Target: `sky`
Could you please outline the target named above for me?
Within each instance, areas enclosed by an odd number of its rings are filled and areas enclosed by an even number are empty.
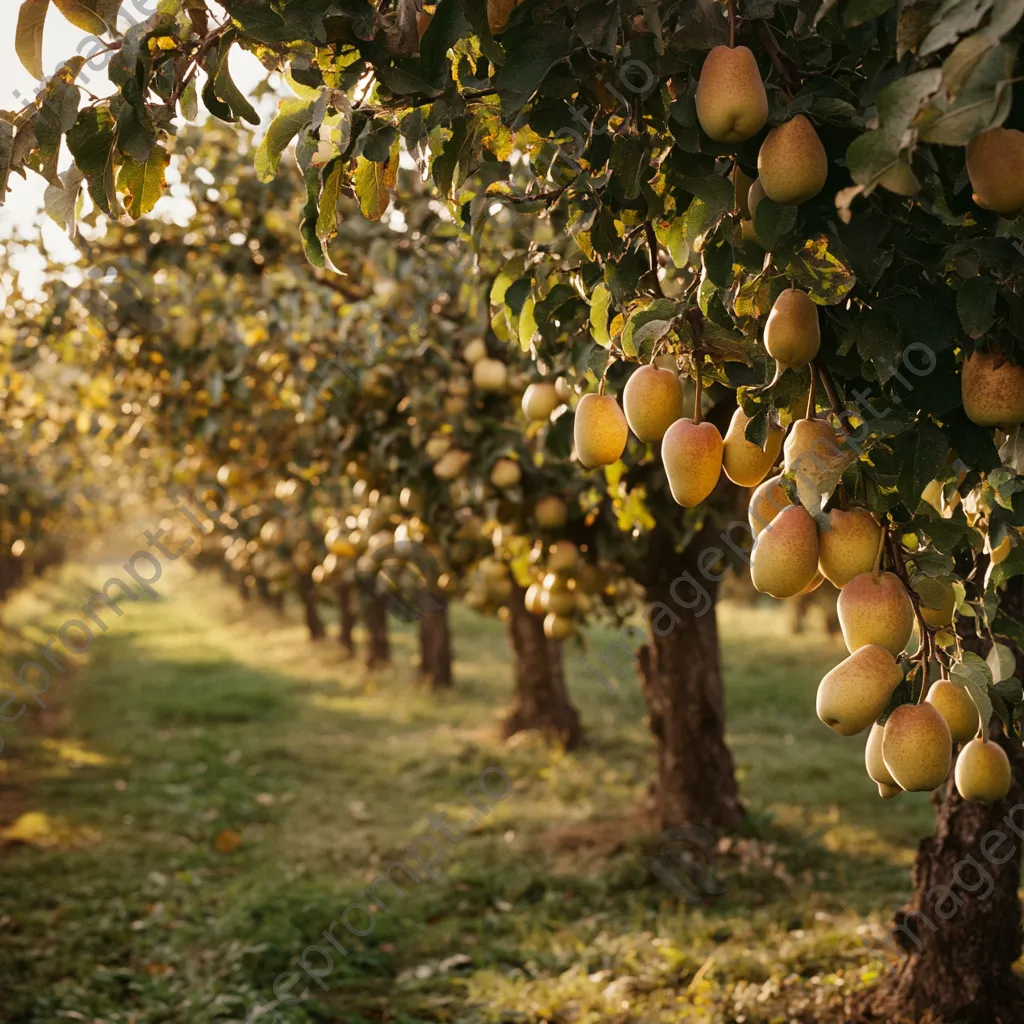
[[[72,260],[75,251],[63,231],[42,212],[42,198],[46,183],[37,175],[29,171],[27,181],[17,174],[11,174],[5,206],[0,207],[0,245],[18,228],[33,233],[41,231],[44,245],[59,260]],[[0,0],[0,109],[17,111],[33,98],[38,83],[22,65],[15,51],[14,42],[20,0]],[[43,37],[43,65],[49,74],[64,60],[78,52],[85,57],[95,49],[88,33],[66,21],[52,3],[47,14]],[[243,92],[249,93],[267,74],[255,57],[235,49],[231,58],[232,76]],[[157,0],[123,0],[121,29],[143,20],[156,10]],[[108,95],[113,89],[104,70],[91,70],[87,64],[83,74],[88,76],[88,90],[98,96]],[[60,167],[62,171],[71,161],[65,150]],[[32,277],[31,268],[24,267],[26,275]],[[168,198],[161,203],[174,202]]]

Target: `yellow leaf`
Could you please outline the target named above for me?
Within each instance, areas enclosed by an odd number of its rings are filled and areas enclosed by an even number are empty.
[[[399,162],[399,143],[397,138],[390,151],[388,161],[383,163],[368,160],[364,157],[358,158],[355,176],[355,188],[362,213],[367,219],[375,221],[381,218],[390,204],[390,190],[396,185]]]

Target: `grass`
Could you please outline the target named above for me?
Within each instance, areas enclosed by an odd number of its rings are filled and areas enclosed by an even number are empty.
[[[882,803],[863,771],[861,740],[839,740],[816,721],[812,704],[817,680],[844,652],[817,630],[793,637],[779,611],[726,605],[721,613],[729,732],[750,821],[742,834],[722,839],[715,863],[725,894],[688,904],[651,880],[640,861],[656,831],[643,810],[652,762],[642,697],[632,677],[610,695],[568,656],[570,686],[587,730],[587,746],[571,756],[550,751],[530,736],[502,745],[493,726],[511,688],[502,624],[454,609],[458,687],[438,697],[417,687],[412,670],[416,643],[408,627],[394,629],[395,668],[369,676],[331,644],[310,646],[298,621],[284,621],[183,570],[166,580],[161,601],[130,603],[73,676],[54,680],[55,707],[0,728],[8,744],[0,760],[0,826],[10,826],[0,850],[0,1020],[28,1024],[68,1020],[146,1024],[243,1022],[258,996],[272,1004],[275,979],[313,944],[295,989],[309,998],[250,1018],[257,1021],[418,1023],[827,1021],[845,994],[875,977],[892,956],[885,921],[907,891],[914,848],[933,820],[925,796]],[[7,609],[7,625],[57,627],[82,584],[80,569],[38,586]],[[388,908],[361,939],[334,922],[396,859],[419,870],[420,883],[374,890]],[[439,854],[421,839],[419,862],[407,850],[442,811],[458,841],[445,842],[435,881],[422,865]],[[494,766],[507,773],[512,790],[491,803],[474,794],[481,773]],[[596,629],[588,642],[600,651],[612,636]],[[349,923],[367,932],[366,913],[351,910]],[[328,927],[346,954],[329,945]]]

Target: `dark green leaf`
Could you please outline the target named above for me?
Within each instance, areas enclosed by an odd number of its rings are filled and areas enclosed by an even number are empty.
[[[537,90],[553,67],[568,58],[570,39],[569,29],[560,23],[543,22],[536,25],[524,22],[516,25],[505,34],[502,41],[507,55],[505,63],[495,77],[494,84],[501,102],[503,120],[509,124]]]
[[[965,331],[971,339],[980,337],[990,329],[995,319],[995,305],[998,289],[996,282],[987,276],[971,277],[963,283],[957,295],[957,308],[961,323]]]

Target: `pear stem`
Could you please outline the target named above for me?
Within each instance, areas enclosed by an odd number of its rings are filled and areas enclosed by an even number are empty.
[[[881,531],[879,541],[877,546],[875,559],[872,571],[873,578],[877,584],[880,573],[883,551],[887,534],[887,528],[883,525]]]
[[[735,48],[735,22],[736,18],[735,9],[735,0],[728,0],[729,32],[729,48]]]
[[[810,363],[809,367],[810,371],[810,381],[807,405],[805,419],[812,420],[815,418],[816,399],[816,375],[814,366]]]
[[[695,395],[693,419],[694,425],[699,425],[702,420],[702,374],[703,352],[698,350],[695,354],[696,369],[695,378]]]
[[[702,367],[704,356],[704,352],[702,348],[703,333],[701,313],[698,307],[693,307],[688,311],[687,316],[695,342],[693,354],[696,369],[695,376],[695,402],[692,422],[696,425],[700,424],[702,420],[701,402],[702,398]]]

